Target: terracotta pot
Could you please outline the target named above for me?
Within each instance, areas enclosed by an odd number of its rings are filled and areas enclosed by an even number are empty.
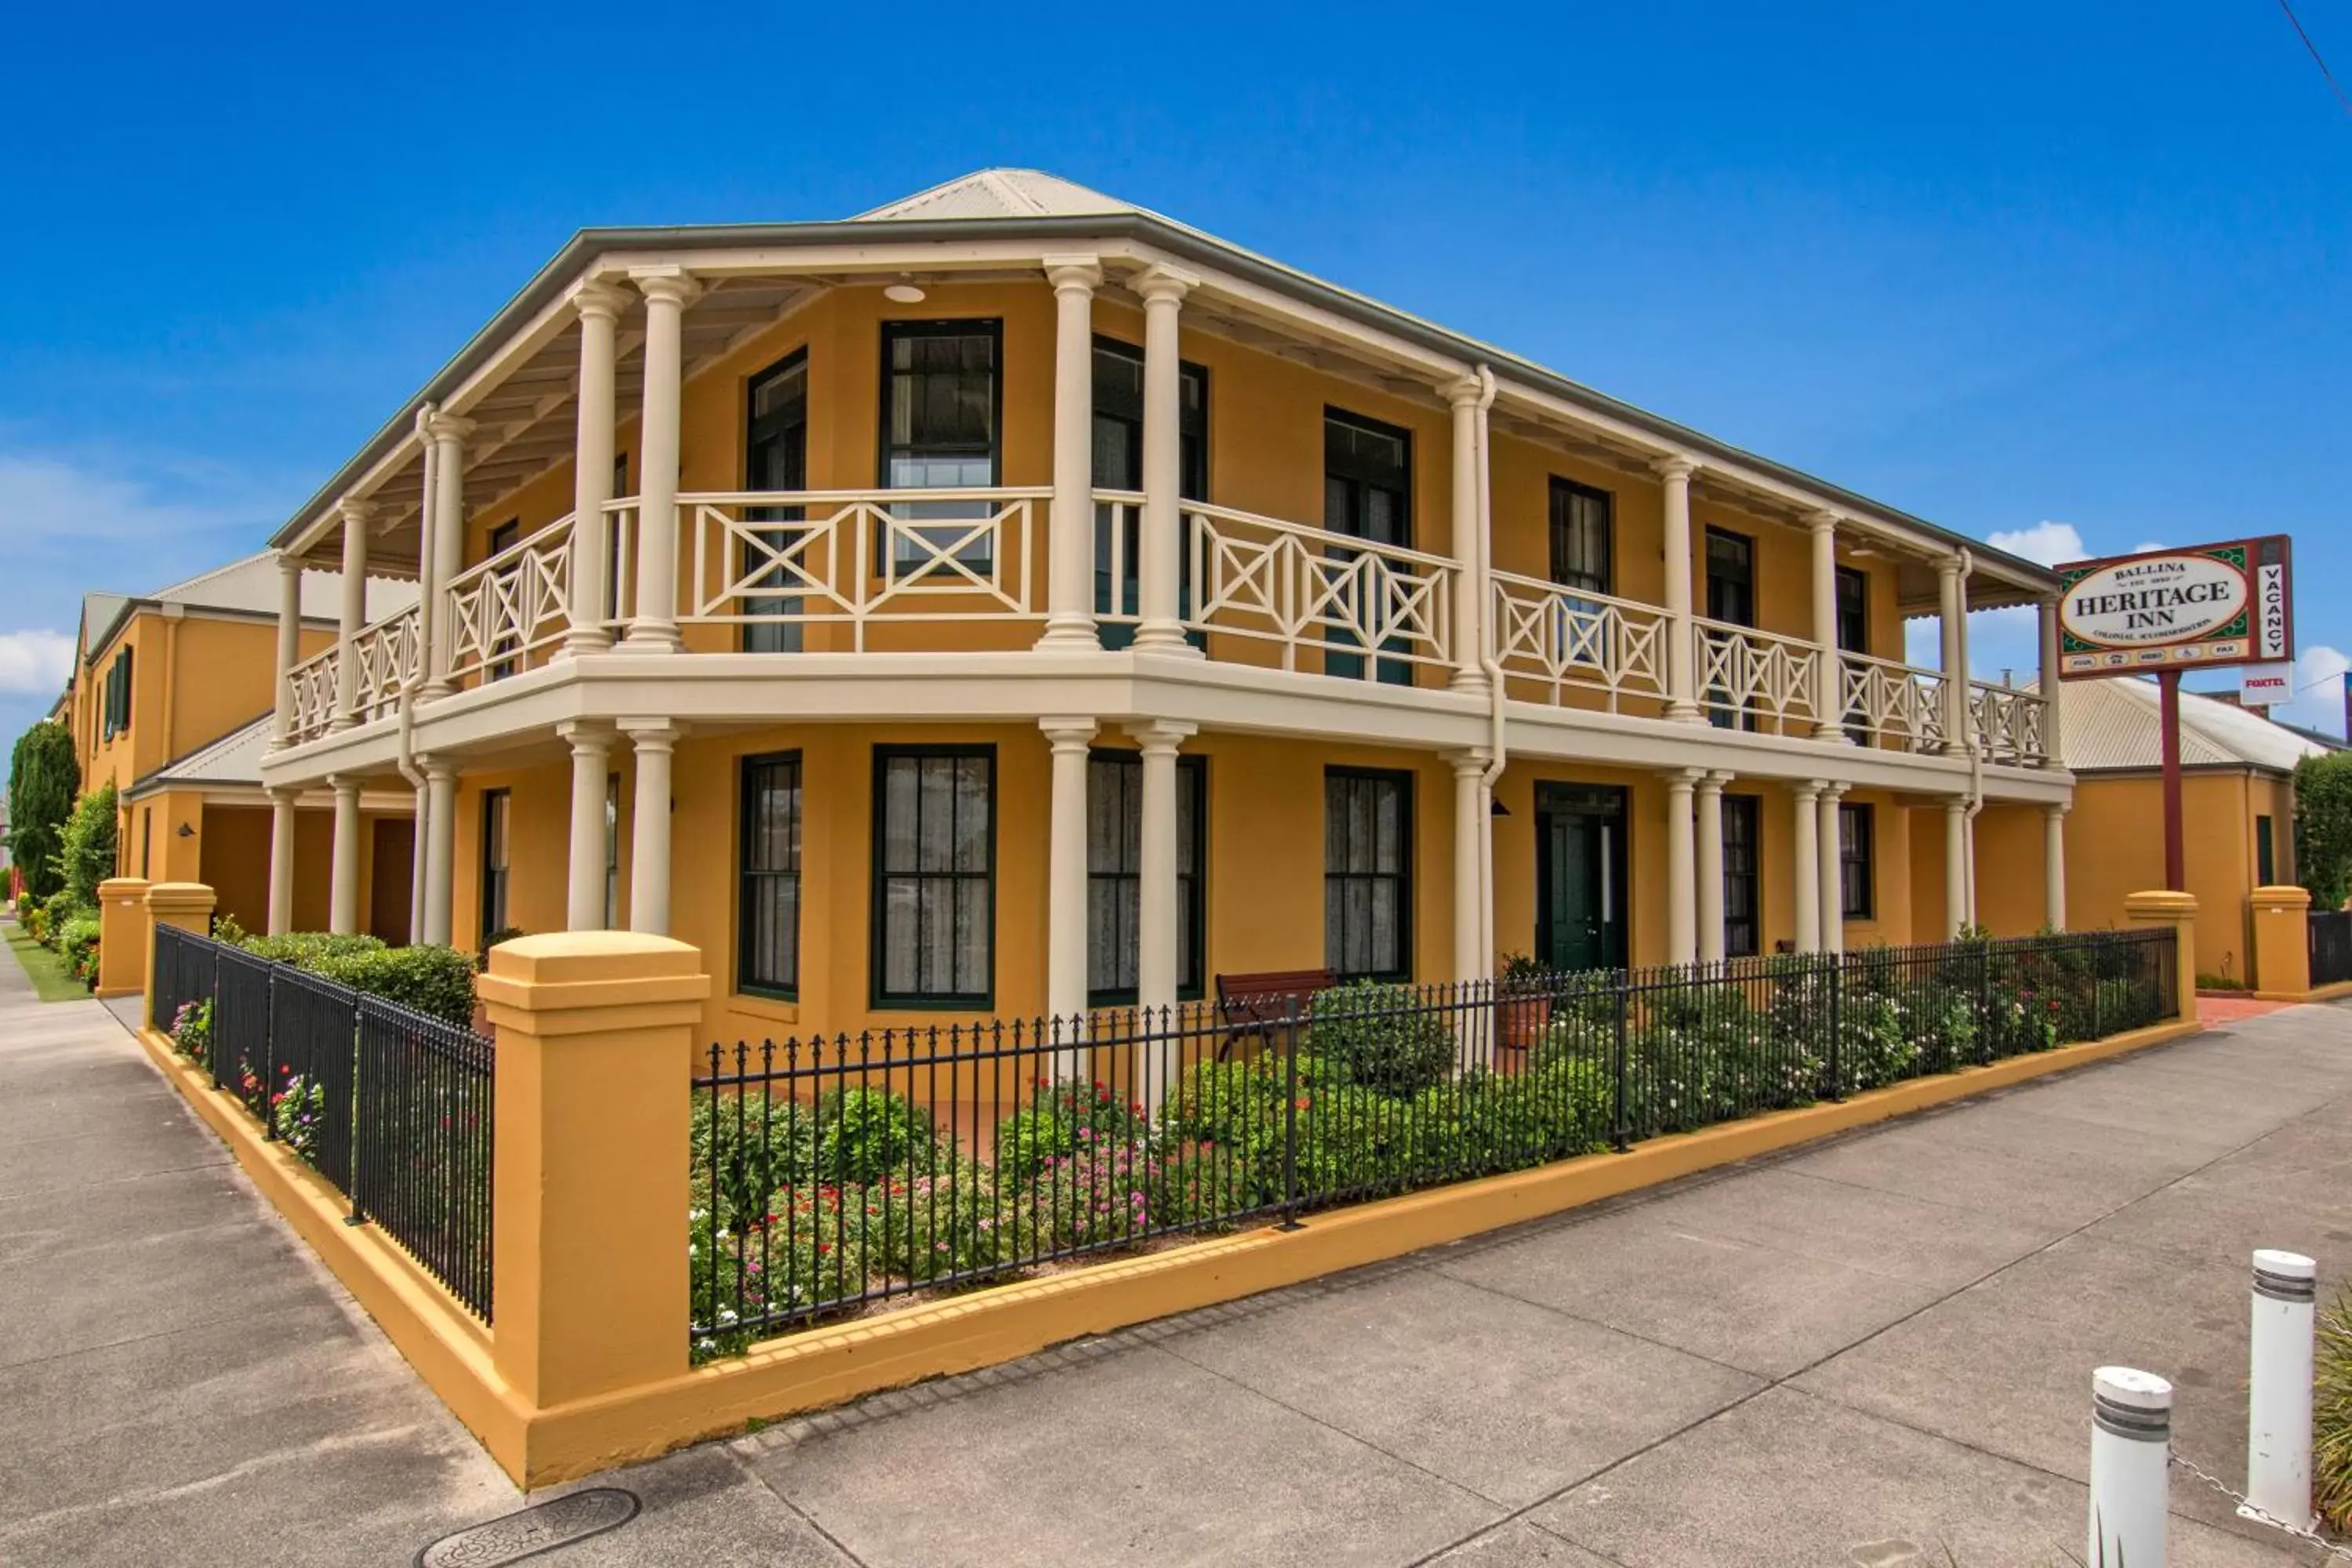
[[[1551,1005],[1548,997],[1505,999],[1500,1005],[1501,1043],[1506,1049],[1528,1050],[1540,1039],[1548,1027]]]

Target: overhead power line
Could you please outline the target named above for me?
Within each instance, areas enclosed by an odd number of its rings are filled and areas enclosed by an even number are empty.
[[[2296,16],[2289,0],[2279,0],[2280,6],[2339,102],[2348,114],[2352,114],[2352,100],[2338,83],[2315,44]]]

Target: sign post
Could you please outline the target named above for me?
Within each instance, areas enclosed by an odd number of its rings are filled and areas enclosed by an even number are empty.
[[[2060,566],[2060,674],[2063,680],[2153,672],[2159,687],[2160,752],[2166,889],[2186,891],[2179,751],[2179,679],[2184,669],[2276,662],[2293,658],[2290,542],[2285,535],[2272,536],[2069,563]]]

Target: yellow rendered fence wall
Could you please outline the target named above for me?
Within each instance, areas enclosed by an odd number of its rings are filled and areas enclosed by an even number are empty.
[[[2182,780],[2186,889],[2199,898],[2198,946],[2201,971],[2247,980],[2252,969],[2248,899],[2257,882],[2253,835],[2256,816],[2273,815],[2277,874],[2283,881],[2292,871],[2292,784],[2242,771],[2189,772]],[[2069,924],[2080,930],[2123,924],[2123,902],[2133,891],[2163,883],[2161,783],[2156,776],[2084,774],[2078,775],[2074,805],[2067,820]]]

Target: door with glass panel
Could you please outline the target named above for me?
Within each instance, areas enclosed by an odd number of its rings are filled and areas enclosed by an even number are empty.
[[[1710,620],[1734,626],[1755,626],[1754,547],[1752,538],[1711,527],[1706,531],[1706,615]],[[1719,728],[1757,729],[1757,716],[1752,707],[1742,705],[1738,696],[1719,680],[1710,686],[1707,697],[1709,721]],[[1743,652],[1733,655],[1734,663],[1744,664],[1748,656]]]
[[[518,643],[511,630],[495,637],[488,652],[493,657],[486,670],[486,680],[498,680],[513,674],[517,665],[511,656]],[[494,597],[505,599],[517,605],[516,619],[520,617],[520,601],[523,591],[520,564],[510,564],[495,574],[498,580],[484,597],[486,605]],[[486,559],[495,558],[520,542],[520,519],[512,519],[490,528],[486,539]]]
[[[1627,921],[1625,867],[1625,792],[1621,787],[1538,784],[1537,794],[1538,959],[1549,968],[1566,973],[1620,968],[1625,963]]]
[[[988,489],[999,484],[1001,321],[991,320],[883,322],[880,484],[890,489]],[[894,504],[890,542],[877,550],[875,569],[889,587],[920,582],[943,589],[966,575],[985,579],[994,571],[995,551],[986,521],[996,510],[992,501],[944,500]]]
[[[1605,670],[1612,667],[1615,655],[1601,603],[1584,595],[1608,595],[1613,592],[1613,497],[1606,491],[1555,476],[1549,481],[1549,565],[1551,581],[1573,592],[1553,600],[1554,640],[1567,660]]]
[[[1753,956],[1760,952],[1760,798],[1753,795],[1726,794],[1721,800],[1722,829],[1722,867],[1724,888],[1724,952],[1727,957]]]
[[[1835,699],[1843,709],[1844,701],[1843,655],[1867,656],[1869,649],[1868,623],[1868,578],[1861,569],[1840,565],[1834,571],[1834,619],[1840,673],[1834,686]],[[1873,736],[1868,723],[1860,716],[1848,716],[1844,732],[1853,742],[1861,746],[1872,743]]]
[[[1137,491],[1142,489],[1143,360],[1142,350],[1112,338],[1095,339],[1093,367],[1092,471],[1098,489]],[[1097,507],[1095,540],[1096,609],[1098,616],[1137,616],[1140,611],[1140,508]],[[1207,500],[1207,372],[1187,362],[1179,368],[1179,495],[1186,501]],[[1189,514],[1181,523],[1178,586],[1178,616],[1189,619],[1192,602],[1189,566],[1193,527]],[[1128,647],[1135,639],[1133,620],[1105,621],[1097,628],[1106,648]],[[1196,627],[1186,634],[1194,646],[1206,646],[1203,635]],[[1124,521],[1115,540],[1114,519]]]
[[[755,491],[799,492],[807,489],[807,355],[803,349],[750,380],[747,389],[746,489]],[[804,521],[804,508],[793,505],[747,508],[743,521],[752,527],[753,539],[743,543],[740,569],[744,579],[754,590],[796,585],[796,575],[775,557],[801,542],[805,531],[790,525]],[[803,647],[801,595],[754,592],[744,595],[741,614],[756,618],[741,626],[741,647],[750,652],[799,651]]]
[[[1407,548],[1412,544],[1410,431],[1328,407],[1325,416],[1326,476],[1324,528],[1328,531],[1377,543]],[[1343,597],[1341,605],[1363,624],[1376,624],[1385,618],[1390,602],[1379,573],[1359,581],[1368,584]],[[1328,674],[1360,679],[1366,671],[1361,655],[1328,651],[1323,664]],[[1411,665],[1399,658],[1379,658],[1375,677],[1384,684],[1412,684]],[[1359,645],[1361,639],[1348,626],[1331,627],[1328,639],[1343,645]],[[1336,547],[1326,553],[1339,563],[1357,559],[1358,552]]]

